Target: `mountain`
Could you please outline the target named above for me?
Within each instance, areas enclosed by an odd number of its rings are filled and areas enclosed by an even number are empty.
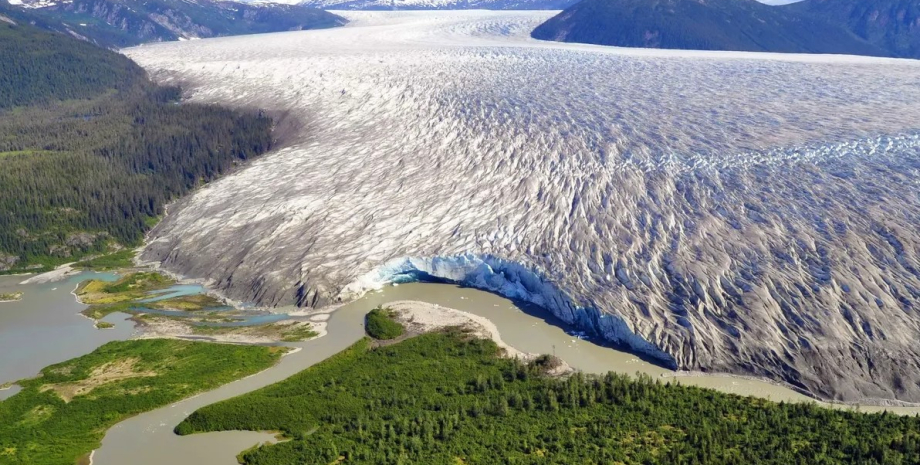
[[[450,10],[473,9],[500,10],[551,10],[567,8],[579,0],[304,0],[300,4],[306,6],[323,9],[354,10]]]
[[[887,50],[892,57],[920,58],[920,2],[913,0],[807,0],[802,2],[782,7],[788,11],[811,15],[821,18],[846,28],[856,35],[876,46]]]
[[[17,5],[27,9],[45,21],[47,28],[66,32],[102,46],[117,48],[137,45],[143,43],[259,33],[323,28],[339,26],[346,22],[343,18],[308,6],[267,3],[252,4],[206,0],[90,0],[55,1],[51,0],[15,0]]]
[[[0,109],[59,100],[91,98],[108,91],[123,91],[137,86],[146,80],[146,72],[132,61],[121,55],[107,51],[88,43],[45,31],[30,24],[41,20],[0,2],[0,80]]]
[[[227,171],[243,161],[266,152],[272,145],[272,118],[209,105],[177,104],[181,93],[179,88],[156,86],[141,67],[123,55],[64,34],[48,31],[65,25],[44,19],[41,15],[1,3],[0,8],[0,242],[0,273],[47,268],[91,254],[98,254],[137,245],[168,202]]]
[[[787,7],[770,6],[751,0],[583,0],[537,27],[531,35],[538,39],[631,47],[772,52],[854,54],[862,55],[887,55],[886,51],[870,44],[841,27],[792,10]]]

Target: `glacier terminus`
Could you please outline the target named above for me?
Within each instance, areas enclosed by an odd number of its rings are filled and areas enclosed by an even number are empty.
[[[229,297],[268,306],[327,307],[391,282],[426,276],[461,282],[540,304],[562,318],[676,368],[769,377],[821,398],[868,403],[920,402],[920,68],[919,61],[859,57],[647,50],[542,42],[528,38],[531,30],[555,11],[442,11],[438,12],[340,12],[351,21],[343,28],[148,45],[124,51],[162,82],[183,84],[191,100],[266,110],[276,116],[281,149],[177,202],[151,234],[142,257],[180,275],[201,280]]]

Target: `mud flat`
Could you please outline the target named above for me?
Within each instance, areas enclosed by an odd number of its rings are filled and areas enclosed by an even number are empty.
[[[278,322],[254,326],[197,326],[188,323],[154,315],[145,315],[135,320],[140,324],[138,339],[155,338],[171,338],[222,343],[245,344],[273,344],[281,342],[300,342],[324,335],[326,322],[306,322],[293,319],[283,320]]]
[[[71,276],[77,275],[81,273],[80,270],[75,269],[72,267],[73,263],[69,263],[60,266],[51,271],[35,275],[24,280],[19,284],[26,285],[30,285],[51,283],[61,281]]]
[[[5,303],[14,302],[22,300],[23,292],[8,292],[6,293],[0,293],[0,303]]]

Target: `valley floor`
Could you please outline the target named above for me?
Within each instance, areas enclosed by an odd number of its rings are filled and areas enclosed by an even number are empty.
[[[454,285],[412,284],[391,288],[391,290],[405,290],[409,292],[386,297],[382,295],[374,299],[376,292],[354,305],[347,306],[331,315],[338,320],[330,328],[333,339],[323,338],[321,345],[316,345],[316,341],[293,345],[306,348],[311,352],[307,361],[312,359],[318,362],[329,357],[330,362],[338,359],[334,347],[344,348],[353,340],[361,335],[353,330],[361,327],[354,322],[378,301],[387,302],[386,306],[392,308],[396,316],[410,331],[410,337],[451,327],[466,327],[464,338],[481,337],[493,340],[496,348],[509,357],[524,361],[541,360],[538,356],[518,350],[508,343],[499,332],[499,327],[483,315],[492,315],[500,321],[506,334],[515,345],[535,338],[560,344],[559,352],[569,357],[571,350],[581,350],[580,355],[573,357],[580,367],[602,353],[606,355],[615,353],[613,349],[598,347],[592,351],[593,344],[584,340],[576,344],[576,339],[564,346],[563,339],[542,336],[541,331],[547,329],[534,326],[539,324],[551,328],[538,317],[529,317],[534,321],[533,326],[522,318],[510,324],[501,319],[502,314],[520,314],[521,310],[510,308],[496,308],[503,304],[507,306],[508,302],[495,296],[486,298],[489,294],[473,291],[457,294],[455,302],[428,303],[411,300],[422,297],[427,287],[433,296],[449,296]],[[169,447],[164,447],[160,441],[171,436],[172,420],[164,420],[164,412],[178,424],[194,407],[189,405],[206,406],[253,388],[266,385],[294,374],[305,360],[301,360],[295,365],[288,364],[286,368],[280,366],[193,399],[189,399],[164,410],[147,413],[131,419],[109,431],[101,449],[94,457],[95,464],[122,463],[129,457],[135,457],[131,463],[141,463],[135,454],[150,458],[152,463],[161,463],[163,459],[174,463],[191,463],[200,464],[220,463],[220,457],[226,458],[228,452],[238,450],[247,444],[264,441],[269,435],[262,433],[221,433],[216,436],[210,435],[182,438],[177,442],[171,438]],[[70,366],[76,363],[98,368],[90,373],[89,380],[106,379],[103,383],[83,381],[63,382],[59,391],[74,400],[103,385],[108,389],[108,384],[127,382],[140,393],[160,382],[157,378],[150,384],[150,371],[142,370],[133,365],[127,368],[105,361],[90,362],[74,361],[58,364],[62,366]],[[121,290],[130,293],[139,288],[137,283],[148,282],[151,278],[143,274],[139,276],[128,275],[120,280],[107,283],[84,283],[79,294],[97,296],[93,299],[120,299],[120,294],[104,293],[105,290]],[[136,341],[106,345],[105,357],[115,357],[115,362],[130,360],[140,348],[158,344],[165,345],[174,344],[181,348],[188,342],[146,341]],[[26,390],[8,404],[0,403],[0,414],[6,414],[3,408],[19,406],[27,399],[35,400],[34,386],[48,385],[47,379],[25,381]],[[846,413],[847,422],[877,421],[880,417],[870,417]],[[653,449],[663,447],[662,451],[674,449],[675,454],[681,448],[682,441],[654,445]],[[803,410],[808,416],[833,415],[824,410],[809,406]],[[626,453],[627,462],[637,458],[626,448],[615,448],[618,454]],[[773,405],[759,400],[750,399],[746,401],[758,405]],[[457,310],[449,306],[477,309],[473,312]],[[132,408],[149,408],[139,401]],[[99,359],[100,355],[94,354],[85,358],[89,360]],[[687,387],[688,392],[709,392]],[[676,380],[659,378],[660,382],[668,381],[672,385]],[[682,379],[680,384],[686,384],[694,379]],[[436,453],[433,451],[417,450],[422,454]],[[734,396],[712,393],[727,399]],[[563,363],[561,373],[569,372]],[[844,454],[859,453],[845,449]],[[615,366],[608,363],[602,363],[598,366]],[[484,300],[474,298],[481,293]],[[291,356],[289,362],[302,354]],[[100,394],[96,393],[91,400],[97,399]],[[557,326],[553,331],[562,332]],[[125,389],[118,383],[117,389]],[[4,463],[4,458],[0,456],[0,463]],[[521,331],[514,331],[520,327],[525,328]],[[154,279],[162,285],[168,284]],[[47,370],[54,372],[55,366]],[[553,447],[551,443],[546,443],[547,447]],[[893,443],[891,447],[901,448]],[[246,349],[230,349],[225,350],[250,350]],[[337,374],[333,379],[341,379]],[[490,418],[491,413],[487,413],[486,418]],[[216,352],[225,349],[215,348]],[[93,441],[89,438],[80,441]],[[48,409],[42,406],[42,412]],[[873,440],[880,439],[872,435]],[[17,445],[10,446],[18,450]],[[627,369],[617,368],[623,372]],[[557,351],[554,344],[552,350]],[[175,352],[175,347],[169,350]],[[348,317],[343,321],[342,316]],[[398,370],[403,368],[391,367]]]
[[[480,320],[452,309],[435,309],[403,304],[400,310],[386,309],[390,318],[431,330],[450,320],[451,327],[415,335],[380,346],[365,338],[338,354],[278,384],[198,410],[175,428],[178,435],[225,430],[281,430],[286,440],[278,444],[253,447],[240,455],[240,463],[265,465],[299,463],[576,463],[678,464],[683,463],[901,463],[920,459],[920,419],[828,410],[809,404],[780,404],[657,381],[643,375],[636,378],[611,373],[596,377],[576,373],[558,379],[560,361],[551,356],[523,357],[479,336],[497,336]]]

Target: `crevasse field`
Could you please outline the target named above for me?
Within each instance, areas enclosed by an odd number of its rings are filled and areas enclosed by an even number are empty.
[[[270,110],[277,114],[285,148],[177,203],[152,234],[144,256],[188,277],[204,279],[231,297],[267,305],[326,306],[389,282],[428,276],[448,278],[544,305],[559,316],[680,368],[766,376],[793,384],[821,397],[866,402],[889,400],[920,402],[920,72],[920,62],[871,58],[643,50],[537,42],[528,32],[554,12],[345,12],[352,22],[345,28],[145,46],[125,51],[161,81],[183,83],[193,100]]]

